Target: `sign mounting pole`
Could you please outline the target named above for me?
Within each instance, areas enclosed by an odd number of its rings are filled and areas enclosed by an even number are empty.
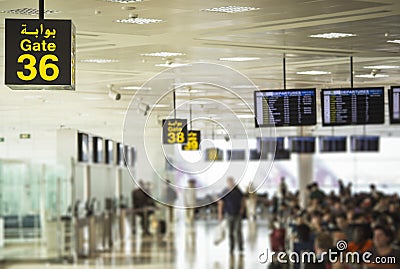
[[[44,19],[44,0],[39,0],[39,19],[42,20]]]

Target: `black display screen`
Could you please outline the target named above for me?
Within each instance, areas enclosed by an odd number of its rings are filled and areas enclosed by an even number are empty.
[[[337,89],[324,89],[321,91],[322,119],[323,126],[349,125],[366,124],[384,124],[384,87],[378,87],[370,88]]]
[[[332,152],[346,152],[347,148],[347,137],[345,136],[320,136],[319,139],[319,148],[321,153]]]
[[[389,91],[389,113],[390,123],[393,124],[400,124],[400,86],[392,86],[390,90]]]
[[[291,155],[289,150],[284,149],[282,150],[276,151],[274,156],[274,160],[290,160]]]
[[[117,160],[116,164],[120,166],[123,166],[125,162],[124,159],[124,147],[122,143],[118,142],[116,145],[116,151],[117,149],[116,157],[117,155]]]
[[[266,160],[268,159],[268,155],[266,154],[261,155],[261,152],[257,149],[251,149],[249,152],[249,159],[253,161],[262,160]]]
[[[112,140],[106,139],[105,142],[105,162],[108,164],[113,164],[114,162],[114,142]]]
[[[378,136],[366,136],[360,135],[362,136],[352,136],[350,137],[351,141],[351,151],[354,152],[378,152],[379,150],[379,145],[380,137]]]
[[[227,150],[227,159],[230,160],[245,160],[245,150]]]
[[[277,90],[255,91],[254,96],[256,119],[256,127],[283,126],[291,126],[316,125],[316,89],[299,89],[297,90]]]
[[[315,137],[309,136],[292,136],[294,137],[289,137],[290,151],[294,153],[314,153],[315,151]]]
[[[93,142],[93,162],[96,163],[101,163],[104,161],[103,158],[103,139],[100,137],[93,137],[92,144]]]
[[[274,137],[276,138],[270,137],[258,137],[256,138],[257,142],[257,149],[261,154],[263,156],[269,154],[267,153],[272,153],[276,151],[283,150],[284,148],[284,137]]]
[[[85,133],[80,133],[79,131],[78,136],[78,161],[81,162],[88,162],[89,160],[89,135]]]

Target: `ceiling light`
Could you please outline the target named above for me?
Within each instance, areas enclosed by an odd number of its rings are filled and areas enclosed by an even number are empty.
[[[389,43],[393,43],[400,44],[400,40],[389,40],[387,42]]]
[[[0,12],[3,13],[14,14],[23,15],[30,15],[34,16],[35,15],[39,15],[39,10],[35,8],[17,8],[19,9],[4,10]],[[56,14],[54,13],[59,13],[62,11],[52,10],[45,10],[44,13],[45,15]]]
[[[125,4],[128,3],[132,3],[141,2],[144,0],[105,0],[106,2],[119,3]]]
[[[123,86],[119,88],[121,89],[119,90],[151,90],[151,88],[149,87],[133,86]]]
[[[114,63],[119,62],[119,60],[111,59],[83,59],[85,60],[81,60],[80,62],[85,63],[97,63],[101,64],[108,63]]]
[[[253,7],[239,6],[223,6],[225,7],[212,8],[206,9],[202,9],[202,11],[216,12],[221,13],[237,13],[251,11],[259,10],[260,8]]]
[[[319,34],[311,35],[308,37],[319,38],[332,39],[343,38],[356,36],[356,34],[342,33],[322,33],[324,34]]]
[[[173,57],[186,55],[184,53],[174,52],[156,52],[154,53],[149,53],[141,54],[141,56],[160,57]]]
[[[123,19],[115,20],[113,21],[119,23],[132,24],[144,24],[159,23],[164,21],[159,19],[140,18],[130,18],[128,19]]]
[[[156,104],[152,106],[153,110],[155,108],[165,108],[170,107],[170,105],[164,104]]]
[[[187,66],[190,64],[176,63],[171,63],[169,64],[166,63],[162,64],[157,64],[154,66],[161,67],[178,67]]]
[[[389,77],[388,75],[382,74],[365,74],[361,75],[357,75],[354,77],[363,78],[380,78]]]
[[[399,69],[400,67],[400,66],[384,65],[378,65],[374,66],[366,66],[363,68],[370,69]]]
[[[306,71],[296,72],[296,74],[303,75],[322,75],[331,74],[331,72],[321,71],[317,71],[314,70],[310,71]]]
[[[28,95],[23,97],[25,98],[23,99],[28,99],[32,100],[36,99],[40,99],[43,97],[40,95]]]
[[[230,57],[226,58],[221,58],[218,60],[225,61],[240,62],[245,61],[249,61],[258,60],[261,58],[255,57]]]

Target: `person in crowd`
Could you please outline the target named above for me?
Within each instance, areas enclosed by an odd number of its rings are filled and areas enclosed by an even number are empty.
[[[166,190],[166,194],[167,212],[168,230],[171,234],[172,230],[173,232],[172,228],[174,221],[174,206],[177,199],[177,193],[173,187],[171,181],[167,179],[166,182],[167,183]]]
[[[370,251],[371,251],[372,255],[369,259],[372,262],[365,264],[368,269],[400,269],[400,253],[398,249],[394,249],[391,245],[393,238],[393,232],[390,228],[382,226],[376,226],[373,231],[373,246]]]
[[[254,188],[253,184],[250,184],[248,188],[248,191],[246,197],[247,197],[246,202],[246,216],[249,221],[255,221],[257,212],[256,213],[257,207],[257,195],[255,191],[254,193]]]
[[[311,201],[313,200],[317,200],[320,205],[322,205],[326,196],[324,192],[321,189],[320,190],[317,182],[314,182],[311,186],[311,190],[310,197],[309,197]]]
[[[345,214],[344,213],[337,215],[335,219],[337,229],[340,231],[345,235],[345,239],[347,242],[351,242],[353,239],[353,233],[348,221]]]
[[[285,177],[281,177],[278,189],[279,196],[281,200],[281,202],[286,200],[288,189],[287,185],[285,181]]]
[[[314,248],[315,253],[317,258],[316,261],[305,261],[305,262],[302,269],[328,269],[332,268],[332,265],[328,258],[328,257],[329,256],[322,253],[327,253],[329,249],[333,248],[333,240],[331,236],[328,232],[323,232],[318,235],[315,239]]]
[[[228,227],[229,231],[229,246],[230,254],[233,255],[236,245],[241,255],[244,249],[243,243],[242,218],[245,208],[245,199],[243,194],[236,184],[233,177],[227,177],[227,186],[223,193],[229,193],[224,196],[218,201],[218,217],[221,222],[223,219],[224,213],[227,220]]]
[[[154,212],[154,208],[155,204],[153,200],[142,188],[145,188],[145,184],[143,180],[139,180],[139,185],[136,189],[132,191],[132,206],[134,211],[133,216],[133,227],[136,227],[135,222],[136,224],[135,216],[139,216],[143,235],[150,235],[150,220],[149,222],[150,217]],[[136,232],[136,228],[131,231]]]
[[[369,225],[359,224],[355,226],[354,225],[353,232],[353,236],[352,234],[353,241],[349,242],[347,250],[350,252],[357,252],[362,254],[371,249],[372,245],[372,241],[369,237]]]
[[[196,205],[197,207],[196,188],[196,180],[194,179],[189,179],[188,182],[188,186],[186,190],[185,191],[184,201],[186,209],[186,218],[187,224],[192,225],[190,226],[194,225],[195,211]]]

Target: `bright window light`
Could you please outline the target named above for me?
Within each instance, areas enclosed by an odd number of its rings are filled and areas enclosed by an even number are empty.
[[[164,21],[162,20],[157,19],[141,18],[131,18],[127,19],[123,19],[115,20],[113,21],[119,23],[132,24],[144,24],[159,23]]]
[[[174,52],[156,52],[154,53],[149,53],[141,54],[141,56],[160,57],[173,57],[186,55],[184,53]]]
[[[253,7],[239,6],[225,6],[223,7],[212,8],[206,9],[202,9],[202,11],[216,12],[221,13],[236,13],[252,11],[259,10],[260,8]]]
[[[387,42],[389,43],[393,43],[400,44],[400,40],[389,40]]]
[[[309,37],[317,38],[334,39],[350,37],[352,37],[356,36],[355,34],[345,33],[337,33],[331,32],[333,33],[328,33],[318,34],[310,35]]]
[[[255,57],[229,57],[227,58],[221,58],[218,60],[225,61],[237,62],[248,61],[258,60],[261,58]]]
[[[317,71],[314,70],[310,71],[304,71],[298,72],[295,74],[306,75],[322,75],[331,74],[331,72],[321,71]]]

